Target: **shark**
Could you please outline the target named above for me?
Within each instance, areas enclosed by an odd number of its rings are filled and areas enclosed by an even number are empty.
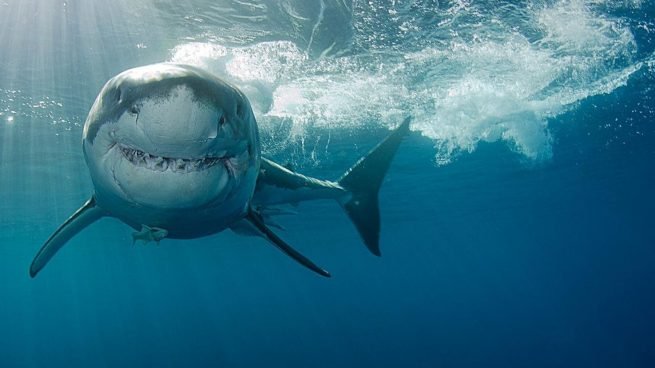
[[[204,69],[188,65],[169,63],[160,63],[127,70],[110,79],[102,88],[91,108],[83,127],[82,148],[93,185],[93,191],[88,200],[51,234],[35,256],[29,270],[30,276],[35,277],[67,242],[85,228],[104,217],[116,218],[134,229],[133,240],[159,243],[163,238],[189,239],[209,236],[230,229],[240,234],[262,237],[298,263],[321,276],[330,277],[330,273],[303,255],[281,238],[273,229],[281,229],[272,218],[279,213],[278,206],[313,200],[336,200],[348,215],[370,252],[379,257],[380,217],[378,200],[381,184],[402,141],[409,131],[410,117],[405,118],[390,134],[335,181],[306,176],[262,156],[257,122],[248,98],[236,87]]]

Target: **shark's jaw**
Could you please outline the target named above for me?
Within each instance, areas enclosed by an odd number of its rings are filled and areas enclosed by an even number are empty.
[[[186,208],[206,206],[223,200],[240,185],[249,164],[249,154],[245,151],[241,152],[222,150],[200,153],[190,157],[180,153],[169,152],[165,154],[150,153],[133,145],[116,143],[113,149],[108,152],[104,160],[110,171],[116,186],[125,198],[135,203],[160,208]]]
[[[139,149],[122,145],[118,146],[123,157],[135,166],[155,171],[164,172],[168,170],[174,173],[182,174],[206,170],[216,165],[223,165],[232,176],[236,175],[235,166],[232,162],[235,156],[224,151],[222,154],[214,155],[209,155],[199,158],[188,158],[159,156],[145,152]]]
[[[110,198],[117,198],[133,206],[165,210],[170,209],[198,208],[221,204],[234,191],[238,189],[242,182],[244,171],[240,168],[247,167],[247,154],[226,153],[228,151],[207,152],[185,157],[182,151],[178,154],[170,150],[165,153],[150,153],[131,144],[115,143],[111,149],[93,159],[89,166],[96,173],[94,180],[100,202],[105,194],[110,194]]]

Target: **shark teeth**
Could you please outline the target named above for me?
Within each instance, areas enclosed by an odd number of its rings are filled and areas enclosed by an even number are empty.
[[[231,158],[226,155],[215,157],[206,157],[198,159],[172,158],[168,157],[156,156],[133,148],[121,146],[120,150],[123,157],[136,166],[147,168],[151,170],[163,172],[169,170],[178,173],[186,173],[204,170],[213,166],[219,163],[222,163]]]

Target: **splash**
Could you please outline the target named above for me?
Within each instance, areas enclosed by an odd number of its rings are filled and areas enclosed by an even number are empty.
[[[262,129],[271,129],[283,123],[291,123],[290,141],[303,140],[309,130],[352,128],[378,126],[392,128],[408,114],[414,118],[412,129],[433,140],[436,148],[435,160],[440,164],[446,164],[463,152],[473,152],[480,142],[504,141],[517,152],[534,161],[548,160],[552,155],[552,140],[548,122],[590,96],[611,92],[627,83],[629,77],[643,66],[643,62],[633,60],[637,47],[630,29],[620,21],[595,10],[593,2],[573,1],[557,2],[548,6],[532,6],[514,11],[514,17],[492,17],[486,22],[462,25],[451,19],[482,17],[484,13],[471,5],[450,7],[443,13],[453,21],[443,21],[444,26],[452,27],[448,42],[438,42],[412,50],[400,50],[396,47],[381,48],[377,42],[375,50],[360,50],[347,56],[312,58],[300,47],[288,41],[263,42],[243,47],[229,47],[208,43],[187,43],[174,48],[171,60],[203,66],[241,86],[254,103]],[[404,9],[397,9],[393,15],[397,16]],[[367,34],[369,38],[383,35]]]

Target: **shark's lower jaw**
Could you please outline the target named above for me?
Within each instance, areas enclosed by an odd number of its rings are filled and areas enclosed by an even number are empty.
[[[209,156],[198,159],[174,158],[170,157],[156,156],[131,147],[120,146],[120,151],[123,157],[135,166],[150,169],[150,170],[164,172],[169,170],[176,173],[190,173],[205,170],[218,164],[224,164],[230,157],[226,155],[224,156],[213,157]]]

